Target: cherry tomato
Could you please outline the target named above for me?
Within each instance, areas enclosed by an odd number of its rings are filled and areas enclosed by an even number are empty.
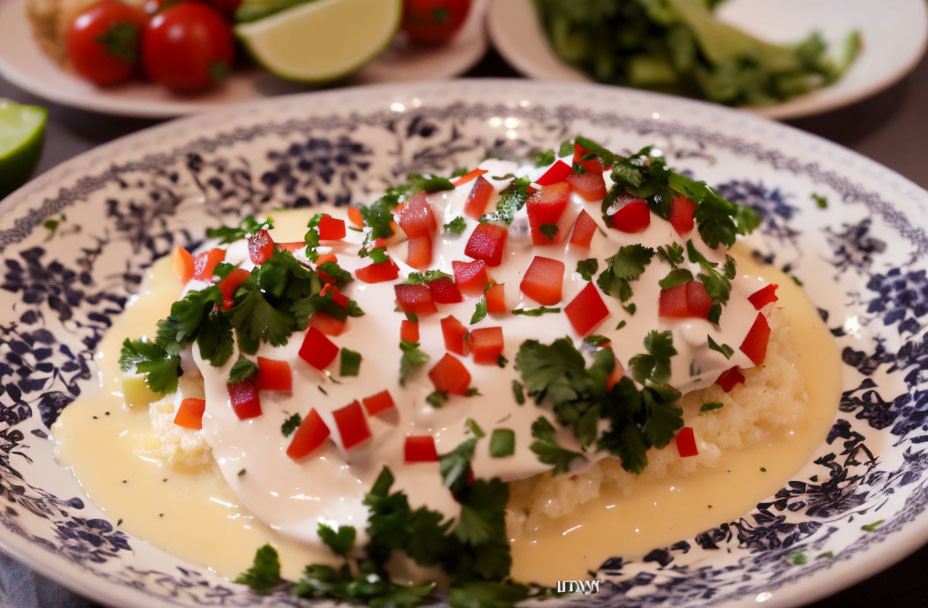
[[[402,26],[409,39],[415,42],[433,44],[445,42],[452,38],[461,28],[471,7],[471,0],[405,0]]]
[[[145,15],[139,10],[116,0],[103,0],[80,13],[71,24],[67,33],[68,58],[75,72],[83,78],[100,85],[110,85],[128,80],[133,74],[139,58],[140,41],[146,22]]]
[[[233,18],[239,6],[242,2],[242,0],[205,0],[206,3],[214,7],[227,17],[231,19]]]
[[[142,63],[145,71],[152,80],[178,92],[195,92],[208,89],[222,82],[228,74],[234,59],[234,43],[230,26],[216,10],[203,4],[192,2],[184,2],[165,9],[152,18],[145,32],[142,42]]]

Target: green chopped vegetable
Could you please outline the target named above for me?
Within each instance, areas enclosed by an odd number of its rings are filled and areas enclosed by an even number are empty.
[[[494,458],[500,458],[513,455],[515,451],[515,433],[510,429],[494,429],[490,437],[489,450],[490,456]]]
[[[724,407],[724,404],[719,402],[708,402],[703,404],[700,408],[699,413],[701,414],[713,411]]]
[[[357,376],[359,371],[362,360],[362,354],[344,347],[340,351],[340,376]]]
[[[302,417],[299,413],[295,413],[287,418],[281,426],[281,432],[286,438],[298,429],[302,422]]]

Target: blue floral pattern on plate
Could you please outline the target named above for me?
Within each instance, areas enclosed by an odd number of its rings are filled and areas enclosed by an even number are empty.
[[[594,575],[604,581],[598,594],[581,601],[604,605],[651,606],[717,605],[771,597],[792,603],[813,577],[848,580],[847,565],[879,543],[895,543],[903,534],[925,537],[925,525],[919,522],[928,500],[928,332],[928,236],[917,222],[928,209],[927,193],[861,158],[780,126],[695,102],[592,86],[465,82],[371,89],[295,97],[170,124],[111,145],[65,165],[14,195],[0,209],[0,250],[3,256],[0,328],[0,543],[29,563],[45,565],[63,581],[113,603],[228,606],[300,604],[286,595],[260,597],[201,568],[185,564],[127,535],[83,497],[78,485],[54,463],[48,429],[66,405],[92,388],[94,349],[153,261],[176,245],[195,246],[208,226],[272,208],[367,202],[385,185],[412,171],[446,172],[489,155],[516,159],[582,131],[620,149],[655,143],[677,167],[706,178],[726,196],[760,211],[762,228],[749,242],[758,255],[803,281],[842,350],[846,381],[838,416],[814,459],[777,493],[740,518],[635,559],[619,556],[606,560]],[[812,192],[827,195],[832,205],[823,211],[810,202]],[[54,232],[42,224],[48,217],[62,220]],[[792,558],[800,553],[809,557],[801,566]],[[869,532],[860,525],[885,520]],[[824,161],[823,150],[842,159]]]

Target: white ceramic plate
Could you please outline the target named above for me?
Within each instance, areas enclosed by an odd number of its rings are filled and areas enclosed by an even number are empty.
[[[928,540],[928,272],[928,192],[866,158],[802,132],[744,113],[700,102],[598,85],[497,80],[463,80],[347,89],[266,100],[168,123],[108,144],[50,170],[0,204],[0,514],[0,548],[49,577],[99,601],[120,607],[293,605],[285,594],[260,597],[199,565],[187,563],[125,532],[116,518],[92,504],[72,475],[54,462],[48,427],[72,400],[95,390],[93,350],[152,260],[203,238],[204,229],[271,208],[356,201],[413,171],[447,173],[456,166],[472,166],[490,150],[501,156],[524,156],[534,146],[549,147],[574,134],[585,133],[618,150],[656,144],[675,167],[705,178],[726,196],[757,209],[764,221],[748,242],[764,257],[802,279],[842,351],[845,390],[833,426],[810,461],[745,515],[640,557],[614,555],[595,570],[602,584],[599,594],[577,600],[594,608],[618,605],[646,608],[685,606],[798,606],[849,585],[902,558]],[[43,221],[67,213],[67,225],[51,239]],[[810,194],[827,196],[828,209],[818,209]],[[805,564],[794,563],[798,552],[809,557]]]
[[[59,104],[107,114],[154,118],[171,117],[209,111],[228,105],[307,90],[308,86],[282,80],[249,64],[235,70],[221,88],[196,96],[178,96],[158,85],[140,80],[109,88],[100,88],[63,69],[42,52],[32,34],[32,27],[26,14],[26,0],[0,0],[0,74],[15,85],[40,97]],[[488,43],[484,20],[487,0],[476,0],[461,31],[449,44],[434,47],[411,45],[400,35],[388,49],[360,71],[341,84],[357,85],[418,80],[436,80],[450,78],[465,72],[485,54]]]
[[[895,83],[913,69],[924,53],[928,42],[928,14],[924,0],[726,0],[717,11],[721,18],[759,37],[775,42],[795,42],[816,29],[831,43],[839,45],[844,35],[853,30],[861,31],[864,47],[857,60],[840,81],[831,86],[778,105],[745,109],[770,118],[787,119],[816,114],[848,105],[875,94]],[[554,54],[536,16],[532,0],[493,0],[488,11],[488,26],[493,44],[513,67],[530,77],[546,80],[590,81],[589,77],[563,62]]]

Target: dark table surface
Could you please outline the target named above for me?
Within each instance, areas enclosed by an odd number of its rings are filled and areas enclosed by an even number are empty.
[[[877,161],[924,187],[928,187],[928,55],[906,79],[872,98],[830,113],[787,122],[794,126],[854,150]],[[0,77],[0,98],[8,98],[18,102],[40,104],[49,109],[45,149],[38,169],[39,173],[105,142],[153,125],[156,121],[105,116],[47,103],[17,88]],[[928,569],[928,547],[924,547],[896,565],[858,584],[813,605],[817,608],[843,608],[859,606],[888,606],[903,608],[928,605],[928,585],[925,580]],[[0,607],[13,606],[20,608],[89,608],[98,605],[47,580],[37,573],[0,554]],[[519,76],[491,49],[487,54],[465,77],[515,77]]]

